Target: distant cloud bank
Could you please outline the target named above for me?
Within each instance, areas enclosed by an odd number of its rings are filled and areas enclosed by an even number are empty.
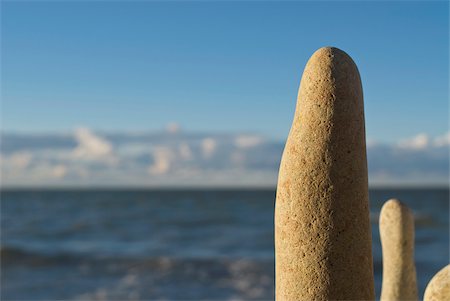
[[[274,141],[259,135],[251,134],[198,133],[182,131],[178,125],[172,123],[165,131],[138,133],[98,133],[86,128],[77,129],[73,133],[32,135],[28,134],[2,133],[0,161],[2,187],[17,186],[134,186],[157,187],[182,186],[263,186],[275,187],[278,169],[284,144],[280,141]],[[440,137],[430,137],[424,134],[402,140],[393,145],[378,143],[369,139],[367,143],[368,148],[369,181],[372,186],[421,185],[448,185],[449,177],[449,156],[450,134],[448,133]]]

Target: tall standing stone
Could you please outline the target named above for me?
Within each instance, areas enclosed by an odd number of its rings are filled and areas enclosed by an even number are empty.
[[[317,300],[374,300],[374,287],[368,195],[368,187],[363,96],[359,72],[353,60],[344,52],[336,48],[326,47],[315,52],[306,65],[301,81],[295,115],[282,158],[279,174],[275,210],[276,299],[280,301]]]
[[[383,263],[383,276],[381,297],[381,301],[404,300],[412,301],[418,299],[416,276],[416,272],[414,260],[414,217],[412,212],[406,205],[395,199],[391,199],[384,204],[381,211],[379,224],[382,247]]]

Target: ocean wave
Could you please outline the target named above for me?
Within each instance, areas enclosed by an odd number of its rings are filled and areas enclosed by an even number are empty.
[[[226,264],[237,261],[242,262],[259,264],[263,263],[272,262],[274,258],[245,258],[211,257],[199,258],[201,257],[153,256],[143,256],[90,254],[90,253],[81,254],[76,252],[44,252],[13,246],[0,246],[0,254],[1,260],[4,265],[39,263],[57,264],[66,263],[76,263],[80,261],[107,262],[121,262],[138,263],[153,264],[163,268],[171,266],[175,264],[179,265],[187,263],[203,264],[207,265],[213,262],[218,262]]]
[[[65,299],[84,300],[152,300],[157,299],[180,300],[218,299],[223,300],[233,300],[237,299],[254,300],[269,299],[273,298],[274,264],[273,259],[215,258],[177,258],[161,256],[157,257],[137,258],[133,257],[121,258],[106,257],[100,258],[79,256],[75,254],[45,254],[23,250],[19,248],[2,246],[1,251],[2,262],[6,274],[10,275],[9,281],[22,284],[26,287],[29,281],[41,281],[40,285],[54,285],[55,280],[65,279],[72,282],[75,278],[78,286],[73,294]],[[27,281],[23,281],[16,273],[12,272],[27,269]]]
[[[49,254],[42,253],[11,246],[0,246],[0,255],[1,261],[3,266],[19,264],[26,265],[35,265],[56,264],[60,264],[62,263],[67,264],[71,262],[75,262],[80,259],[79,257],[74,254],[63,253]]]

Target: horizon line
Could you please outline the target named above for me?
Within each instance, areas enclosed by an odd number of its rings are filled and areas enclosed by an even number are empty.
[[[67,191],[71,190],[86,191],[117,191],[121,190],[150,191],[222,191],[228,190],[231,191],[236,190],[247,191],[251,190],[270,191],[276,191],[277,186],[273,185],[210,185],[212,186],[204,185],[156,185],[152,186],[134,185],[120,185],[116,186],[100,185],[68,185],[62,186],[56,185],[52,186],[46,185],[40,186],[26,185],[22,186],[18,185],[10,185],[6,186],[0,186],[0,192],[11,191]],[[369,185],[369,190],[380,190],[384,189],[388,190],[395,189],[420,190],[422,189],[445,190],[450,190],[450,184],[446,185],[437,183],[435,184],[423,184],[419,185],[413,184],[404,184],[394,185],[390,184],[386,185]]]

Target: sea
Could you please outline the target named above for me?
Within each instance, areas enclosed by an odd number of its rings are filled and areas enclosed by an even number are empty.
[[[5,190],[1,191],[1,300],[274,300],[274,233],[273,224],[275,193],[274,189],[140,190]],[[395,197],[407,204],[415,213],[415,256],[420,299],[431,277],[449,262],[449,189],[370,189],[370,202],[376,295],[380,296],[382,269],[382,258],[378,224],[379,213],[384,201]]]

